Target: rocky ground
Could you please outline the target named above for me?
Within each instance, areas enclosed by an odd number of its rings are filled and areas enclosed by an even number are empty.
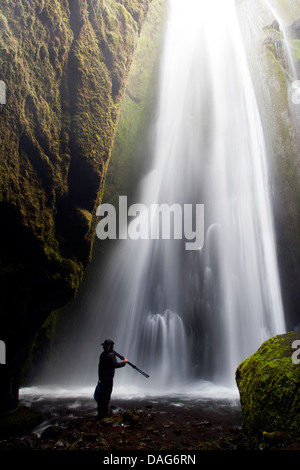
[[[292,442],[279,434],[266,436],[263,443],[258,444],[247,437],[244,433],[241,426],[241,416],[239,411],[224,414],[203,408],[189,408],[161,405],[146,405],[142,408],[140,404],[136,407],[111,409],[111,417],[98,421],[95,413],[75,417],[68,414],[57,423],[49,425],[39,434],[31,431],[22,436],[8,436],[0,442],[0,450],[60,450],[112,451],[167,450],[172,451],[227,450],[290,449],[300,450],[300,440]]]

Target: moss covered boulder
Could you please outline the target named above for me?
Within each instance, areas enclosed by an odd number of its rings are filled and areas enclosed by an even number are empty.
[[[264,342],[257,352],[240,364],[236,372],[236,381],[239,389],[243,416],[243,427],[247,434],[259,440],[263,439],[264,433],[284,433],[284,435],[296,438],[300,436],[300,367],[299,360],[300,356],[299,349],[300,331],[295,331],[283,335],[279,335]]]

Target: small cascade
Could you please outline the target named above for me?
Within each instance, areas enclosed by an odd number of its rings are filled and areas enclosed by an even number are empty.
[[[187,372],[188,356],[188,348],[185,329],[183,322],[179,315],[167,309],[164,313],[149,314],[146,320],[141,339],[141,345],[140,350],[147,354],[140,356],[140,360],[143,362],[151,377],[151,384],[155,383],[156,388],[164,389],[165,387],[172,388],[177,387],[186,382],[188,376]]]

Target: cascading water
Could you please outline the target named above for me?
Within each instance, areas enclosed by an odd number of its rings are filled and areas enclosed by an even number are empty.
[[[146,356],[141,358],[147,369],[151,368],[151,364],[156,364],[158,369],[156,375],[157,383],[166,384],[170,387],[177,385],[178,373],[174,374],[174,370],[170,366],[171,361],[177,370],[181,371],[180,378],[185,382],[188,377],[186,376],[187,368],[187,359],[186,355],[187,347],[186,337],[182,320],[178,315],[170,311],[166,311],[160,314],[149,315],[146,320],[142,338],[143,351],[146,352]]]
[[[117,349],[150,374],[149,381],[124,369],[116,374],[121,384],[132,384],[159,392],[182,386],[193,380],[204,379],[230,386],[234,385],[236,366],[256,350],[266,338],[285,331],[284,315],[282,306],[269,187],[267,156],[262,126],[243,44],[234,0],[171,0],[163,53],[156,128],[153,149],[153,169],[142,182],[137,199],[142,204],[205,204],[205,241],[200,250],[185,250],[185,240],[120,240],[94,289],[89,291],[87,303],[82,307],[88,314],[80,340],[76,342],[77,353],[72,358],[72,366],[79,383],[95,382],[100,341],[111,336]]]

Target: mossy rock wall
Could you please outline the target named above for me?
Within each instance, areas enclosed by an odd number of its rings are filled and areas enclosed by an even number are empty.
[[[296,359],[300,357],[299,348],[294,342],[300,340],[300,331],[296,331],[279,335],[264,342],[257,352],[238,366],[236,373],[236,380],[240,395],[243,417],[243,429],[251,436],[261,442],[265,433],[283,433],[287,436],[299,438],[300,434],[300,365]]]
[[[282,47],[275,48],[276,43],[282,44],[282,36],[278,31],[267,29],[266,34],[267,38],[264,44],[269,73],[267,77],[267,83],[271,94],[269,112],[272,111],[274,126],[272,130],[272,147],[274,179],[273,195],[279,263],[281,275],[282,292],[286,313],[287,329],[291,330],[300,325],[299,307],[300,294],[299,290],[300,274],[300,193],[299,126],[299,104],[293,104],[288,98],[291,85],[293,78],[289,74]],[[297,48],[298,40],[290,33],[290,46],[295,63],[296,71],[300,72]],[[293,24],[288,30],[293,32]],[[295,35],[300,34],[295,31]],[[298,113],[298,117],[294,116]]]
[[[271,0],[267,3],[263,0],[241,0],[236,3],[241,28],[241,32],[247,54],[247,59],[257,99],[266,147],[270,196],[273,207],[273,213],[277,252],[283,302],[286,315],[286,331],[293,331],[300,323],[299,311],[300,293],[299,287],[300,277],[300,162],[299,158],[300,136],[299,128],[300,104],[293,104],[290,99],[291,93],[291,87],[296,77],[292,77],[288,57],[293,57],[298,75],[300,71],[299,64],[299,49],[300,29],[298,28],[300,13],[300,7],[292,0]],[[280,26],[274,13],[278,12],[282,22]],[[290,45],[291,55],[286,53],[285,45]],[[274,8],[274,12],[268,7],[269,3]]]
[[[151,164],[151,131],[155,122],[157,98],[157,83],[160,71],[160,54],[163,46],[167,5],[166,0],[152,0],[139,39],[128,77],[123,102],[119,104],[120,113],[113,146],[106,176],[102,202],[113,204],[117,209],[119,196],[124,195],[128,197],[128,203],[137,201],[137,190],[139,182]],[[115,246],[114,240],[100,240],[96,237],[94,241],[92,260],[85,272],[77,293],[75,299],[62,308],[51,313],[35,336],[22,376],[22,383],[26,385],[43,381],[45,377],[52,376],[59,366],[62,356],[69,356],[70,338],[76,338],[83,325],[85,299],[90,295],[90,287],[99,273],[99,266],[106,265],[108,259]]]
[[[63,305],[74,296],[91,257],[96,225],[95,209],[102,200],[104,183],[125,86],[140,32],[147,14],[150,0],[18,0],[14,2],[2,0],[0,4],[0,79],[6,84],[6,104],[0,104],[0,213],[2,224],[0,239],[0,286],[1,338],[7,345],[7,362],[3,383],[16,394],[17,385],[10,377],[17,377],[24,350],[37,329],[51,312]]]

